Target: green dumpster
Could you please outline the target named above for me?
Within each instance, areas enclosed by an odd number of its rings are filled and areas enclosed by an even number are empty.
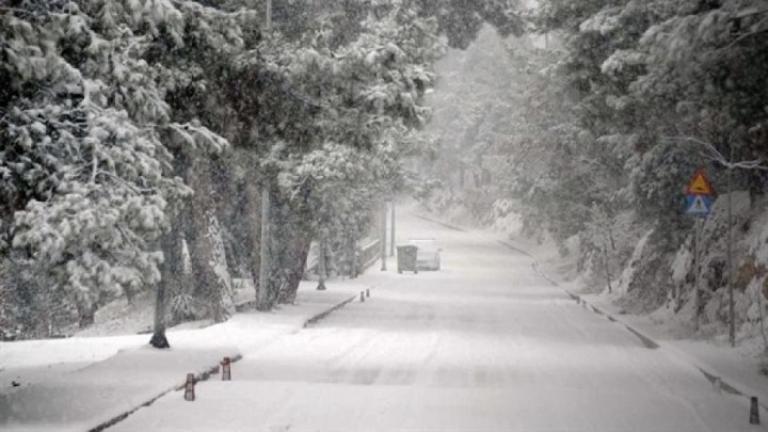
[[[417,246],[410,245],[397,246],[397,261],[398,273],[402,273],[404,271],[413,271],[414,273],[418,273],[417,266],[417,253],[418,249]]]

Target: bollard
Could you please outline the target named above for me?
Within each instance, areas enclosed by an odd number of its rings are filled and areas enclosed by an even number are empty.
[[[755,425],[759,425],[760,423],[759,412],[758,397],[752,395],[751,399],[750,410],[750,424]]]
[[[230,357],[224,357],[221,363],[222,369],[222,381],[230,381],[231,379],[231,361]]]
[[[195,385],[195,378],[193,373],[188,373],[186,378],[184,398],[187,401],[195,401],[195,393],[194,389]]]
[[[715,377],[713,383],[714,391],[715,389],[716,393],[721,394],[722,386],[722,381],[720,377]]]
[[[368,297],[369,299],[370,295],[370,290],[368,289],[366,289],[366,297]]]
[[[365,302],[364,292],[361,291],[360,294],[360,302]]]

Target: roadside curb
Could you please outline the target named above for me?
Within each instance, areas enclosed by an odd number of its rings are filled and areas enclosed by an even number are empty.
[[[318,322],[337,310],[356,300],[358,295],[354,295],[349,298],[322,312],[308,319],[303,323],[302,328],[306,328]]]
[[[150,406],[159,399],[167,395],[172,392],[184,389],[185,383],[174,385],[164,390],[135,407],[113,417],[101,423],[94,427],[87,429],[88,432],[101,432],[110,427],[124,420],[142,408]],[[322,311],[315,314],[304,321],[301,328],[306,328],[318,322],[337,310],[354,301],[358,295],[354,295]],[[196,382],[206,381],[214,374],[218,373],[219,369],[219,364],[201,369],[203,370],[194,374]],[[234,355],[230,356],[232,364],[239,361],[244,357],[239,353]]]
[[[640,339],[647,348],[654,349],[658,349],[672,356],[679,358],[700,372],[711,384],[715,385],[719,381],[720,388],[724,391],[733,395],[744,397],[748,401],[754,392],[748,390],[747,386],[725,377],[714,369],[702,363],[692,356],[672,346],[657,341],[634,326],[593,304],[586,300],[581,296],[568,290],[563,288],[566,293],[588,309],[597,314],[606,317],[609,321],[614,322],[624,327]],[[765,414],[768,414],[768,404],[764,398],[758,402]]]
[[[415,214],[415,216],[419,218],[445,227],[455,231],[468,232],[468,230],[464,228],[432,218],[428,216],[421,214]]]
[[[176,385],[163,391],[137,406],[114,417],[92,428],[88,429],[88,432],[100,432],[124,420],[134,413],[142,408],[152,405],[154,402],[172,392],[184,389],[185,384]],[[219,364],[215,366],[206,368],[201,372],[195,373],[195,382],[206,381],[214,374],[219,372]],[[232,356],[230,361],[233,363],[242,359],[242,354],[237,354]]]
[[[608,320],[622,326],[640,340],[647,349],[658,349],[671,356],[677,357],[697,370],[712,384],[719,383],[721,390],[734,395],[744,397],[748,401],[753,392],[747,391],[749,387],[734,380],[728,379],[709,366],[703,364],[696,358],[672,346],[658,342],[643,331],[630,324],[611,313],[587,301],[580,295],[560,286],[558,282],[547,275],[540,269],[536,259],[531,253],[503,240],[497,240],[497,243],[503,245],[509,249],[529,257],[533,260],[531,266],[535,273],[554,286],[561,289],[579,304],[596,314],[603,316]],[[468,230],[430,217],[425,215],[417,214],[419,218],[459,231],[468,232]],[[768,413],[768,401],[764,398],[759,401],[759,405],[764,413]]]
[[[506,247],[522,254],[531,258],[535,258],[533,256],[532,254],[507,242],[503,240],[497,240],[498,243]],[[557,285],[556,283],[545,275],[544,275],[536,268],[536,264],[535,259],[533,264],[535,272],[551,283]]]
[[[555,281],[543,273],[538,267],[538,263],[534,261],[531,266],[537,274],[555,286],[560,288],[579,304],[599,315],[603,316],[610,321],[620,325],[640,339],[648,349],[659,349],[669,355],[677,357],[697,370],[713,385],[719,382],[720,389],[730,394],[743,397],[748,400],[755,392],[747,391],[748,387],[734,380],[728,379],[711,367],[703,364],[694,357],[672,346],[657,341],[641,330],[624,320],[586,300],[580,295],[562,287]],[[763,398],[758,402],[763,412],[768,414],[768,402]]]

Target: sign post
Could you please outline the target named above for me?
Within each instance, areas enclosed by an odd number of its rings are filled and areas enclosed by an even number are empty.
[[[699,288],[699,275],[701,240],[701,234],[704,225],[703,220],[710,214],[714,200],[714,190],[704,170],[699,168],[695,173],[685,189],[686,199],[686,214],[697,217],[694,228],[693,239],[693,262],[694,280],[695,310],[696,330],[700,327],[701,296],[701,292]]]

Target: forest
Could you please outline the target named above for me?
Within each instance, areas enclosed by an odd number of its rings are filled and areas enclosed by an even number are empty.
[[[0,270],[0,322],[5,332],[21,338],[49,336],[70,325],[89,326],[98,308],[117,298],[157,292],[154,346],[168,346],[164,333],[169,324],[205,317],[221,323],[233,313],[232,276],[253,280],[256,309],[265,310],[293,300],[312,241],[320,240],[339,251],[369,230],[372,210],[407,186],[412,176],[400,162],[423,151],[418,131],[429,116],[421,101],[435,79],[431,66],[447,46],[466,47],[483,24],[490,21],[503,34],[522,33],[524,24],[509,2],[360,1],[146,0],[6,0],[0,3]],[[261,249],[267,250],[270,263],[261,263]]]
[[[485,35],[483,49],[470,50],[448,67],[464,77],[439,85],[432,103],[439,107],[428,130],[438,144],[425,163],[434,180],[421,193],[432,209],[453,214],[456,220],[467,220],[508,231],[519,226],[525,235],[557,245],[562,260],[574,262],[573,277],[582,277],[589,291],[605,292],[628,311],[642,314],[668,308],[701,337],[730,333],[731,344],[741,337],[757,337],[768,350],[768,337],[763,323],[768,295],[766,248],[768,145],[768,7],[762,1],[584,1],[542,0],[526,20],[533,32],[526,38],[498,38]],[[686,215],[685,189],[695,172],[701,169],[710,177],[716,197],[707,219]]]
[[[687,315],[695,326],[716,331],[729,321],[729,296],[734,290],[738,332],[763,331],[768,259],[765,192],[768,120],[768,7],[759,0],[365,0],[198,0],[6,0],[0,3],[0,226],[0,324],[23,337],[46,336],[62,325],[89,326],[96,310],[113,299],[151,292],[158,296],[154,343],[162,347],[166,325],[203,317],[224,322],[233,312],[232,277],[253,280],[255,305],[262,311],[293,300],[313,242],[325,243],[341,261],[345,247],[371,230],[373,212],[400,193],[414,193],[432,210],[464,211],[475,221],[492,226],[512,214],[520,218],[525,235],[554,242],[598,288],[617,292],[628,307],[649,311],[664,305]],[[486,55],[467,62],[472,71],[460,86],[444,89],[435,68],[448,52],[468,49],[486,28],[504,42],[503,68]],[[710,218],[698,221],[684,213],[684,186],[698,168],[706,169],[719,195]],[[263,249],[269,250],[270,263],[260,263]]]

